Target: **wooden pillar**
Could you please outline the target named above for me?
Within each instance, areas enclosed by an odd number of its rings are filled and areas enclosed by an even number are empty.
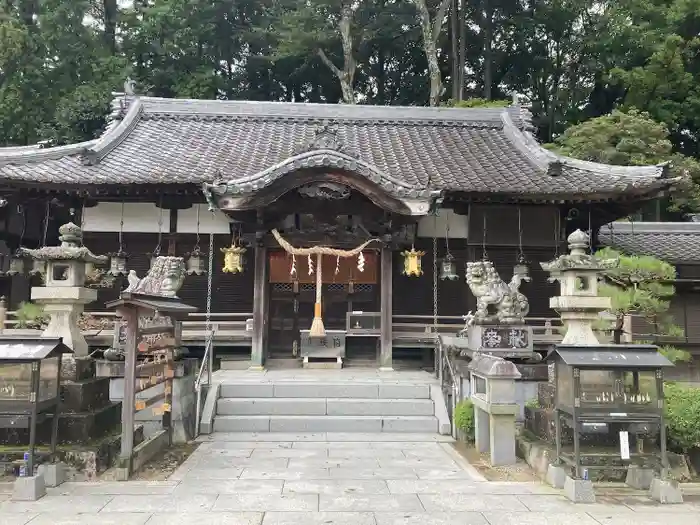
[[[122,470],[120,476],[125,481],[131,473],[134,443],[134,435],[136,382],[136,364],[138,336],[138,311],[132,307],[126,307],[116,311],[126,325],[124,392],[122,403],[122,428],[120,462],[119,466]]]
[[[251,368],[263,368],[265,359],[266,302],[267,277],[266,273],[267,265],[267,249],[263,246],[256,246],[254,258],[254,280],[253,303],[253,330],[251,360]]]
[[[392,299],[392,251],[384,247],[381,251],[380,296],[381,325],[380,346],[380,357],[379,361],[380,369],[392,369],[393,366],[392,361],[392,314],[393,310]]]

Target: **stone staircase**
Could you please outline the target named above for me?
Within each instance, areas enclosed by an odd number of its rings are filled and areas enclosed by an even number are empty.
[[[313,381],[277,381],[271,382],[228,381],[220,384],[213,426],[214,432],[266,432],[311,433],[319,432],[402,433],[449,433],[449,422],[445,425],[446,410],[438,387],[429,384],[393,383],[346,381],[327,382]],[[444,417],[437,417],[444,412]]]

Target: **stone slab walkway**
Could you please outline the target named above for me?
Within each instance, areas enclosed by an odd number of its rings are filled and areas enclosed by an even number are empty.
[[[49,495],[36,502],[12,502],[7,494],[0,496],[0,525],[407,525],[619,525],[700,525],[700,498],[677,506],[656,506],[644,497],[600,498],[596,505],[573,505],[554,490],[540,483],[487,483],[452,447],[446,438],[434,435],[294,434],[253,434],[237,433],[206,436],[198,450],[165,482],[128,482],[68,483],[49,491]]]

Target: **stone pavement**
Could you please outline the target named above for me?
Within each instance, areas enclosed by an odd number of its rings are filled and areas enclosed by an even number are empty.
[[[646,497],[601,497],[596,505],[572,505],[557,491],[539,483],[488,483],[453,449],[448,439],[437,435],[387,434],[233,434],[206,435],[201,446],[166,482],[128,482],[68,483],[49,491],[49,495],[36,502],[11,502],[8,495],[0,495],[0,525],[346,525],[587,525],[700,525],[700,499],[675,506],[654,506]]]

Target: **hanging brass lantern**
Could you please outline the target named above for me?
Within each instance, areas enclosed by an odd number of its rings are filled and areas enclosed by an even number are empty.
[[[107,273],[111,276],[120,276],[128,274],[127,267],[127,255],[124,251],[120,249],[119,251],[110,254],[110,267]]]
[[[32,261],[32,265],[28,273],[31,276],[33,276],[45,274],[46,270],[46,261],[42,260],[35,259]]]
[[[9,268],[7,272],[7,275],[11,276],[24,274],[25,268],[25,258],[23,254],[19,249],[12,256],[10,262]]]
[[[223,273],[242,273],[244,268],[244,255],[247,250],[244,247],[233,244],[229,247],[220,249],[224,256],[224,265],[222,269]]]
[[[415,276],[420,276],[423,274],[422,267],[422,257],[426,253],[423,251],[417,251],[413,246],[410,251],[407,250],[401,253],[404,258],[404,267],[403,274],[410,277]]]
[[[525,279],[529,278],[529,272],[527,262],[522,254],[518,260],[517,264],[515,265],[513,270],[513,274]]]
[[[443,258],[441,262],[440,273],[440,280],[455,280],[459,278],[457,272],[457,268],[455,260],[453,256],[448,252],[447,255]]]
[[[186,262],[186,273],[189,275],[202,275],[206,274],[204,262],[200,248],[197,245],[192,252],[188,254],[188,258]]]

